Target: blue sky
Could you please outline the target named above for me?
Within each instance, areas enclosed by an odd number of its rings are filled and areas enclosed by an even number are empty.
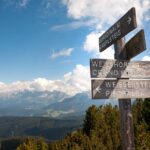
[[[135,1],[131,0],[112,0],[107,5],[105,0],[95,0],[91,4],[91,0],[12,0],[0,0],[0,36],[0,82],[2,83],[2,87],[9,85],[18,81],[22,82],[29,81],[33,81],[37,79],[44,79],[39,81],[43,86],[43,80],[48,81],[53,81],[60,80],[63,84],[67,83],[71,86],[81,87],[79,89],[85,90],[87,86],[85,82],[90,82],[85,76],[89,77],[89,75],[83,73],[88,73],[89,59],[94,57],[105,58],[113,58],[113,47],[111,47],[102,54],[98,53],[98,37],[132,7],[135,6],[137,10],[138,29],[127,37],[128,40],[130,38],[143,27],[145,31],[147,46],[147,50],[134,59],[139,60],[143,59],[148,60],[150,59],[150,52],[148,51],[150,48],[150,33],[149,29],[150,25],[150,0],[139,0]],[[85,79],[84,83],[75,78],[83,80]],[[80,79],[80,74],[82,74]]]
[[[65,73],[70,71],[77,63],[81,63],[86,64],[88,60],[86,60],[86,54],[81,49],[82,42],[88,32],[85,28],[75,30],[67,31],[54,31],[50,28],[60,23],[61,24],[66,23],[71,21],[66,15],[66,8],[58,2],[52,3],[48,11],[45,7],[40,0],[33,0],[25,7],[21,7],[16,4],[8,6],[2,0],[0,6],[1,6],[0,11],[1,25],[0,32],[2,36],[0,38],[1,43],[0,46],[0,64],[1,72],[0,77],[1,81],[6,82],[10,82],[18,80],[31,80],[38,77],[44,77],[50,79],[55,79],[60,78]],[[55,59],[51,59],[50,57],[53,51],[57,52],[69,48],[73,48],[75,49],[69,57],[60,57]],[[59,7],[59,9],[56,8]]]

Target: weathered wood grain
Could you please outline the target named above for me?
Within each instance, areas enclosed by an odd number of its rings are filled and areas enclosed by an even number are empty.
[[[118,60],[100,59],[91,59],[90,62],[90,70],[91,78],[131,78],[135,79],[146,78],[150,78],[150,61],[136,61],[122,60]]]
[[[120,19],[110,28],[99,38],[99,48],[100,52],[104,51],[107,48],[117,41],[117,40],[122,38],[123,37],[131,31],[137,27],[136,18],[135,8],[132,8]]]
[[[92,86],[92,98],[95,99],[121,99],[138,98],[150,98],[150,80],[131,80],[127,79],[109,80],[102,80],[98,79],[100,80],[92,80],[91,84]]]
[[[126,50],[127,59],[130,59],[134,57],[142,52],[146,50],[146,46],[145,37],[144,31],[143,29],[137,33],[134,37],[127,42],[124,49]]]
[[[122,150],[135,150],[134,135],[133,118],[131,107],[131,99],[118,99],[119,104],[120,118],[121,135]],[[114,44],[115,53],[114,58],[116,59],[120,59],[127,60],[127,57],[125,49],[124,51],[125,42],[125,38],[123,38],[119,40]]]

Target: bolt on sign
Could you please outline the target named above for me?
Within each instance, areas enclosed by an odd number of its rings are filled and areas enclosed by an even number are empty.
[[[117,40],[122,38],[123,37],[131,31],[137,27],[136,18],[135,8],[131,8],[122,18],[118,21],[109,29],[99,38],[99,48],[100,52],[104,51],[107,48],[117,41]]]
[[[120,98],[118,99],[124,98],[122,99],[137,98],[146,98],[150,97],[150,80],[135,80],[123,79],[115,80],[117,79],[108,80],[104,80],[98,79],[100,80],[93,80],[91,81],[92,89],[92,98],[95,99],[113,99]]]
[[[136,61],[122,60],[118,60],[100,59],[91,59],[90,62],[90,70],[91,78],[131,78],[135,79],[150,78],[150,61]]]

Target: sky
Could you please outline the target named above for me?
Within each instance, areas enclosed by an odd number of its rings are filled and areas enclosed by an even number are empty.
[[[0,69],[0,93],[11,93],[19,91],[30,90],[44,91],[45,90],[52,91],[57,90],[72,95],[76,93],[90,90],[90,84],[89,61],[90,58],[114,59],[114,50],[113,45],[100,54],[98,44],[98,39],[102,33],[103,33],[110,27],[123,15],[132,7],[135,7],[137,16],[138,28],[126,36],[126,41],[133,37],[139,30],[143,28],[145,32],[147,50],[133,59],[136,60],[150,60],[150,29],[150,0],[109,0],[109,4],[107,0],[29,0],[0,0]]]

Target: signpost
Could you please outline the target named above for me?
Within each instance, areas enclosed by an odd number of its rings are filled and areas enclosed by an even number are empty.
[[[121,99],[138,98],[146,98],[150,97],[150,80],[137,80],[121,79],[115,80],[117,79],[109,80],[111,79],[107,80],[100,79],[98,80],[93,80],[91,81],[92,89],[92,98],[95,99]]]
[[[131,107],[131,99],[118,99],[119,104],[120,116],[121,130],[121,134],[122,150],[135,150],[134,137],[134,136],[133,119]],[[127,55],[125,49],[124,50],[125,44],[125,40],[123,39],[118,40],[114,45],[115,53],[115,59],[121,59],[125,60],[127,59]],[[121,54],[123,55],[120,55]]]
[[[146,50],[146,46],[145,37],[144,30],[142,30],[138,32],[131,40],[126,43],[125,48],[127,52],[127,59],[131,59],[132,58],[139,54],[145,50]]]
[[[122,150],[135,150],[134,137],[133,120],[131,108],[131,98],[150,98],[150,79],[149,81],[150,75],[150,62],[144,62],[138,61],[134,62],[129,60],[140,53],[144,51],[146,48],[144,33],[144,30],[142,30],[135,35],[131,40],[125,44],[124,36],[137,27],[136,19],[135,8],[131,8],[126,14],[109,29],[99,38],[99,48],[101,53],[103,51],[114,43],[115,55],[116,60],[96,59],[91,59],[90,64],[91,78],[102,78],[104,79],[93,80],[91,81],[92,93],[92,99],[100,99],[113,98],[118,99],[119,105],[120,114],[121,128]],[[116,78],[114,79],[107,79],[109,78]]]
[[[90,62],[90,69],[91,77],[94,78],[130,78],[137,79],[146,78],[150,78],[150,61],[138,61],[120,60],[116,60],[98,59],[91,59]]]
[[[137,27],[136,18],[135,8],[131,8],[122,18],[118,21],[109,29],[99,38],[99,48],[100,52],[101,52],[110,46],[114,43],[119,39],[123,37],[131,31]]]

